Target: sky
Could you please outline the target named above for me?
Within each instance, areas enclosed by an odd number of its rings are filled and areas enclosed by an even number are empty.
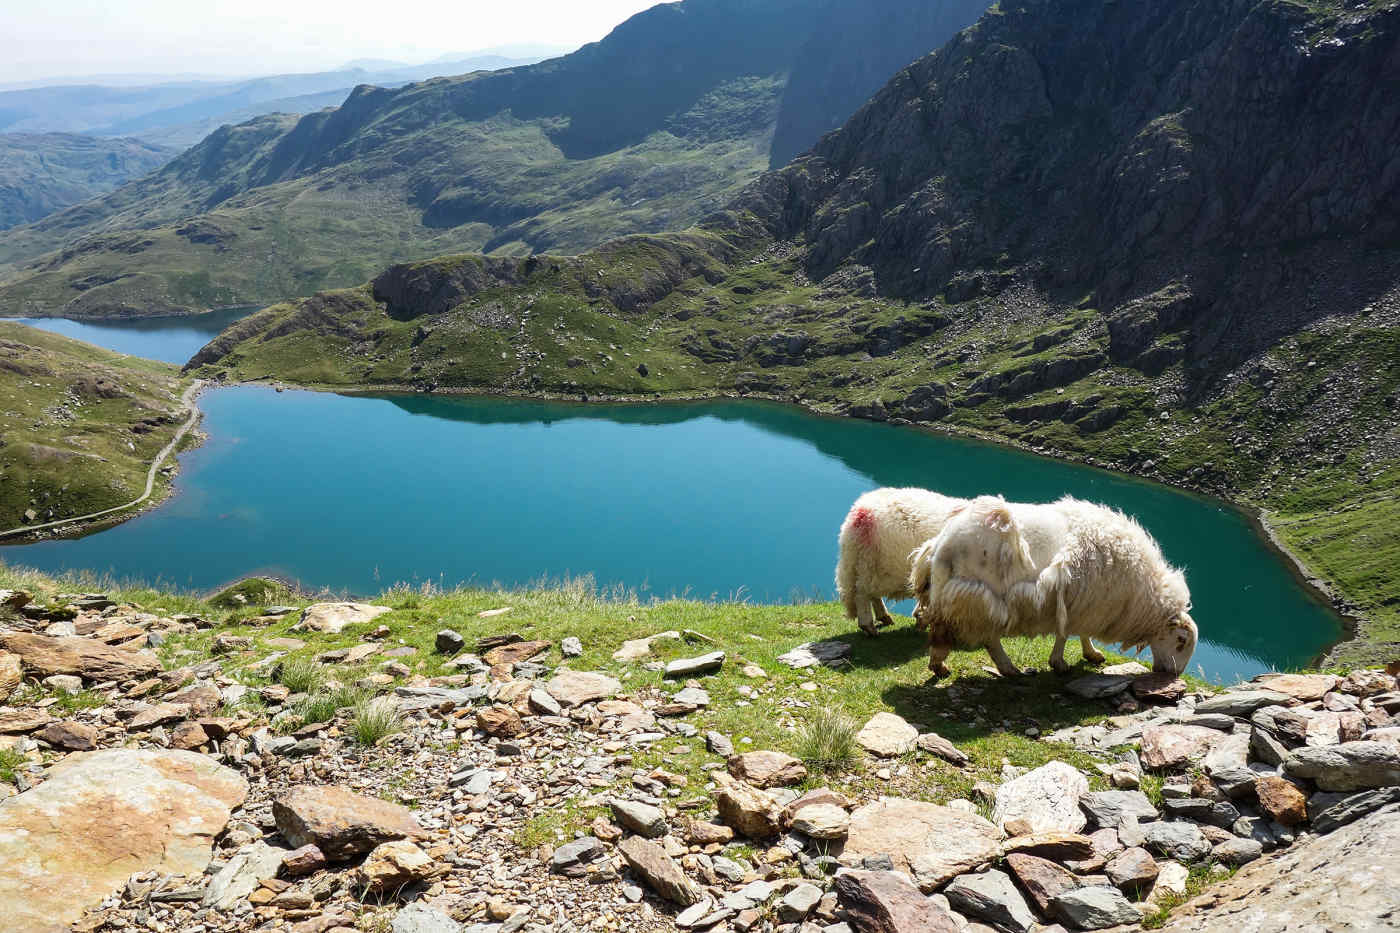
[[[113,74],[191,74],[236,76],[330,70],[356,59],[384,59],[417,64],[443,55],[522,43],[572,48],[601,38],[626,18],[655,4],[657,0],[363,0],[9,0],[0,0],[0,34],[6,37],[4,56],[0,56],[0,83],[26,82],[53,77]]]

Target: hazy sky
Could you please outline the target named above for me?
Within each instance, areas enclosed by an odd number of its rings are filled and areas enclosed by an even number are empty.
[[[0,56],[0,82],[28,81],[53,76],[128,73],[189,73],[243,75],[327,70],[354,59],[377,58],[418,63],[446,54],[516,43],[538,43],[574,47],[600,38],[630,15],[656,4],[653,0],[313,0],[0,0],[0,34],[6,37],[4,56]]]

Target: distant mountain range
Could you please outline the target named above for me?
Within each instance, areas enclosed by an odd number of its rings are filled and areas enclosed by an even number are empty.
[[[161,166],[177,154],[176,150],[128,138],[104,139],[74,134],[0,134],[0,230],[35,221],[56,211],[112,190]]]
[[[306,113],[340,104],[356,85],[398,86],[432,77],[532,64],[545,56],[508,56],[492,53],[415,65],[388,62],[376,67],[352,66],[328,72],[280,75],[233,80],[190,80],[152,81],[144,84],[55,82],[49,85],[0,91],[0,133],[80,133],[98,136],[131,136],[162,145],[185,148],[198,142],[219,126],[274,112]]]
[[[358,86],[339,108],[296,118],[274,114],[220,129],[160,171],[100,198],[0,236],[0,314],[103,316],[166,314],[213,306],[264,302],[360,282],[389,262],[466,249],[513,254],[582,250],[624,233],[682,228],[719,208],[770,165],[804,149],[840,122],[891,74],[978,18],[985,0],[686,0],[653,8],[629,19],[599,43],[534,65],[432,80],[395,89]],[[138,130],[136,117],[116,126]]]

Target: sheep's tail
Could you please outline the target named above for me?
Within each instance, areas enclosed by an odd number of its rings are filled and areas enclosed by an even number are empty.
[[[851,509],[842,525],[839,537],[839,557],[836,569],[836,586],[848,619],[858,619],[858,598],[860,594],[859,582],[865,569],[865,578],[872,576],[872,570],[868,566],[874,557],[875,515],[870,508],[858,505]]]

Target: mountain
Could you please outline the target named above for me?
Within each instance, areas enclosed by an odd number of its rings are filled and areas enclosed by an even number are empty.
[[[183,420],[180,396],[183,383],[175,366],[126,356],[12,322],[0,321],[0,397],[5,398],[5,417],[0,420],[0,530],[95,512],[134,500],[144,492],[147,471],[157,452],[169,444]]]
[[[1266,509],[1279,537],[1356,612],[1365,642],[1400,642],[1400,495],[1400,2],[1342,6],[1259,0],[1171,0],[1130,6],[1111,0],[1041,0],[992,10],[937,51],[901,71],[838,131],[783,169],[763,175],[713,218],[684,233],[623,238],[577,257],[452,257],[389,268],[366,285],[272,308],[229,328],[190,362],[200,374],[324,385],[586,396],[763,394],[834,412],[966,431],[1227,495]]]
[[[787,86],[834,88],[866,77],[855,61],[893,59],[853,45],[814,57],[809,40],[868,6],[865,0],[687,0],[654,7],[629,19],[600,42],[535,65],[385,89],[359,86],[338,109],[292,119],[274,115],[219,130],[157,174],[35,225],[0,235],[0,314],[132,315],[268,301],[361,282],[387,263],[465,249],[515,254],[547,250],[578,251],[625,233],[681,228],[723,206],[770,164],[780,113],[791,113],[784,146],[804,131],[809,145],[823,127],[806,121]],[[931,50],[980,13],[985,0],[879,0],[883,22],[906,26],[896,31],[899,48]]]
[[[132,139],[99,139],[71,134],[0,134],[0,230],[38,220],[56,211],[112,190],[161,166],[176,154],[174,150]]]

